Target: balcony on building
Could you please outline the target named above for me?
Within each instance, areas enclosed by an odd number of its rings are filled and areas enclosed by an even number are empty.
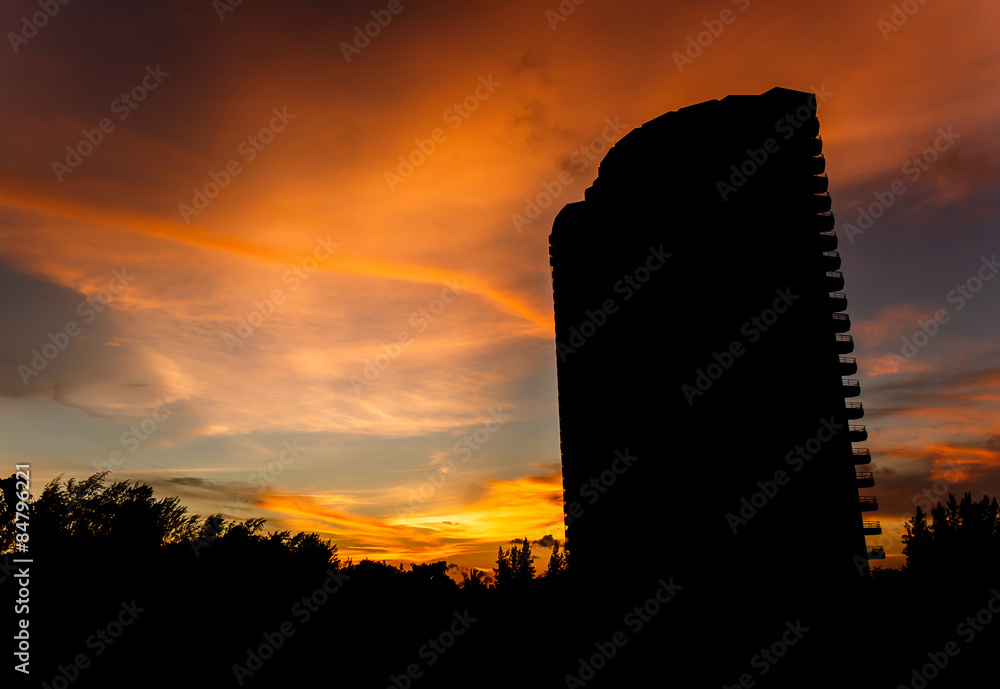
[[[826,287],[828,292],[836,292],[842,290],[845,284],[842,272],[838,271],[828,271],[826,274]]]
[[[815,137],[819,134],[819,122],[818,117],[814,116],[803,123],[801,127],[801,132],[804,136]]]
[[[874,474],[871,472],[856,472],[856,488],[862,488],[873,487],[875,483],[874,478]]]
[[[825,172],[825,165],[826,163],[825,158],[822,154],[818,156],[805,159],[804,167],[806,172],[813,175],[818,175]]]
[[[818,136],[814,138],[804,140],[803,145],[803,153],[807,156],[814,157],[822,154],[822,138]]]
[[[851,324],[849,315],[845,313],[833,313],[832,318],[834,332],[842,334],[851,329]]]
[[[828,178],[825,174],[819,174],[808,177],[807,190],[812,193],[816,194],[820,194],[828,191],[829,187],[829,182]]]
[[[853,461],[855,465],[867,465],[871,463],[871,456],[869,448],[853,448],[852,451]]]
[[[823,212],[811,216],[810,227],[818,232],[833,232],[835,228],[835,215],[831,212]]]
[[[848,437],[851,442],[861,442],[867,440],[868,436],[866,428],[864,425],[848,425]]]
[[[841,258],[838,251],[823,251],[823,262],[825,270],[830,272],[838,270],[841,266]]]
[[[854,348],[853,338],[851,335],[843,334],[836,334],[836,341],[835,350],[839,354],[848,354],[853,352]]]
[[[849,402],[845,401],[845,417],[850,420],[854,420],[862,418],[864,415],[864,411],[862,403],[858,402]]]
[[[831,251],[837,249],[839,241],[835,231],[830,230],[817,233],[820,248],[825,251]]]
[[[846,311],[848,302],[845,293],[841,292],[833,292],[829,294],[827,299],[829,308],[833,311]]]
[[[840,356],[838,359],[838,367],[840,375],[847,376],[857,373],[858,369],[855,357],[850,357]]]
[[[885,553],[884,546],[867,546],[867,557],[869,560],[878,559],[885,559]]]
[[[883,532],[879,521],[862,521],[862,530],[865,535],[879,535]]]
[[[844,397],[856,397],[860,395],[860,381],[856,379],[842,379],[842,389]]]
[[[876,496],[859,496],[858,500],[861,511],[873,511],[878,510],[878,504]]]
[[[832,200],[829,193],[823,193],[819,194],[814,194],[808,197],[808,206],[813,212],[820,213],[830,211],[832,207]]]

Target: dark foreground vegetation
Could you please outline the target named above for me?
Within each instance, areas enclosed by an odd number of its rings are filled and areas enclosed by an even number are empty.
[[[903,571],[876,569],[848,592],[826,593],[851,608],[834,634],[842,643],[821,646],[804,636],[799,648],[786,648],[773,664],[726,656],[727,640],[740,635],[741,625],[721,622],[715,633],[693,641],[704,652],[700,659],[678,656],[674,649],[691,646],[690,633],[679,624],[680,604],[663,603],[664,614],[622,616],[622,607],[606,603],[653,595],[647,581],[635,581],[628,561],[608,560],[606,571],[586,580],[565,567],[561,550],[537,573],[526,541],[499,554],[494,572],[468,572],[460,585],[451,578],[445,561],[401,569],[382,562],[342,562],[335,545],[313,534],[264,531],[264,520],[227,521],[220,516],[190,517],[177,498],[156,499],[149,485],[109,481],[101,473],[81,482],[51,483],[30,505],[30,578],[18,580],[13,481],[2,481],[0,592],[5,608],[14,603],[27,580],[29,618],[30,676],[14,672],[17,626],[6,625],[6,686],[69,687],[387,687],[408,688],[481,687],[720,686],[710,668],[733,668],[728,686],[738,686],[744,669],[744,686],[823,686],[829,668],[850,666],[860,687],[964,687],[994,671],[1000,630],[1000,521],[996,499],[952,498],[926,515],[919,510],[908,527]],[[808,581],[812,573],[778,570],[775,575]],[[661,602],[671,600],[669,580],[655,590]],[[691,676],[690,668],[704,662],[704,672]],[[720,614],[707,605],[704,615]]]

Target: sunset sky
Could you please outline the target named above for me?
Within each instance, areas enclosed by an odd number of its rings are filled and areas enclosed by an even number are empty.
[[[178,494],[194,513],[268,518],[268,529],[315,530],[334,540],[343,556],[492,567],[498,546],[518,537],[563,539],[551,281],[546,241],[557,209],[583,197],[609,144],[664,112],[730,94],[758,94],[777,86],[821,94],[819,113],[870,439],[881,519],[889,567],[901,564],[901,523],[923,491],[1000,494],[1000,282],[991,266],[1000,251],[999,6],[987,0],[903,3],[852,0],[821,4],[779,1],[482,3],[396,0],[389,2],[69,2],[47,17],[37,1],[9,0],[0,9],[5,44],[0,50],[0,274],[4,335],[0,349],[0,454],[7,465],[31,463],[34,492],[55,476],[84,478],[106,462],[115,478],[147,481],[163,496]],[[937,314],[941,322],[903,358],[904,342]],[[859,226],[859,214],[882,198],[892,202],[878,217]]]

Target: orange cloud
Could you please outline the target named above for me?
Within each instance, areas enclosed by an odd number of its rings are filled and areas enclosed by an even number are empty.
[[[561,476],[559,472],[542,475],[529,475],[510,480],[479,479],[481,490],[472,500],[450,499],[435,502],[405,515],[380,518],[363,516],[329,506],[332,500],[311,496],[271,493],[255,496],[254,505],[277,515],[277,523],[301,530],[312,530],[333,538],[341,555],[347,557],[423,562],[444,559],[455,560],[457,556],[478,551],[484,554],[464,564],[486,569],[492,566],[497,545],[525,536],[534,540],[551,533],[560,542],[564,537]]]
[[[889,349],[898,353],[901,345],[900,338],[908,336],[918,328],[917,324],[919,320],[933,319],[933,311],[926,310],[913,303],[903,303],[881,309],[873,318],[866,320],[852,319],[851,329],[856,341],[866,347],[882,347],[889,341]]]

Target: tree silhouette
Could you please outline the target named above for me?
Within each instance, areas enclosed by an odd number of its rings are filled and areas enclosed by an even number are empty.
[[[445,589],[452,588],[457,585],[454,580],[448,575],[448,565],[446,561],[440,561],[432,563],[416,564],[411,564],[411,571],[405,575],[418,581],[440,589]]]
[[[487,571],[473,568],[468,572],[463,572],[463,581],[461,586],[464,590],[475,591],[482,591],[487,590]]]
[[[535,575],[535,569],[530,548],[530,542],[525,536],[521,549],[517,572],[517,578],[519,582],[527,582],[533,580]]]
[[[918,568],[929,559],[928,554],[933,546],[933,534],[926,521],[927,515],[919,505],[915,514],[905,525],[906,532],[901,539],[904,545],[902,552],[907,559],[904,567],[909,569]]]
[[[186,541],[196,534],[197,516],[188,516],[178,497],[155,500],[152,487],[147,484],[122,481],[106,485],[107,472],[100,472],[80,482],[72,479],[61,485],[61,476],[52,479],[45,487],[41,495],[32,501],[30,508],[33,551],[43,548],[53,551],[72,545],[77,548],[100,546],[114,549],[127,548],[134,552],[154,552],[159,546]]]
[[[926,515],[919,506],[914,516],[906,525],[906,533],[902,538],[904,545],[903,553],[907,558],[905,569],[916,574],[941,574],[951,570],[962,570],[974,572],[996,572],[1000,563],[1000,510],[996,498],[991,499],[986,494],[979,502],[973,501],[971,493],[966,492],[960,502],[951,493],[946,503],[938,502],[931,510],[932,525],[927,526]]]
[[[129,557],[152,556],[164,547],[191,544],[195,555],[210,546],[220,555],[242,559],[287,559],[307,568],[339,567],[336,545],[314,533],[300,533],[293,536],[286,530],[264,535],[265,518],[251,518],[241,521],[227,521],[218,513],[202,520],[198,515],[189,515],[177,496],[156,500],[151,485],[139,482],[120,481],[107,484],[107,472],[99,472],[81,481],[71,479],[61,484],[61,476],[52,479],[45,487],[41,495],[30,502],[30,515],[32,552],[44,551],[63,554],[102,551],[108,553],[127,553]],[[0,482],[4,502],[0,509],[0,552],[9,552],[12,547],[14,510],[7,488],[14,485],[13,477]]]
[[[494,571],[495,586],[499,589],[508,588],[514,581],[514,571],[508,554],[504,552],[503,548],[501,545],[498,549],[497,566]]]
[[[554,578],[559,576],[566,571],[566,561],[565,556],[561,551],[557,540],[553,546],[552,552],[545,575],[548,578]]]
[[[530,541],[525,537],[521,542],[521,548],[512,546],[506,553],[501,546],[498,550],[497,566],[494,570],[496,586],[499,589],[507,588],[514,584],[521,585],[533,580],[535,576],[535,569],[530,550]]]

